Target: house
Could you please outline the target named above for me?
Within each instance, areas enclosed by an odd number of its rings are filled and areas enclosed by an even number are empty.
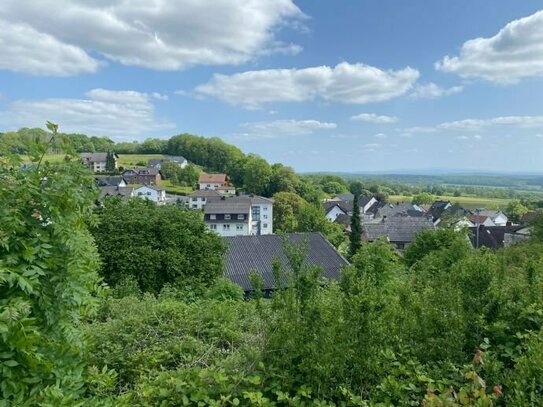
[[[208,227],[222,236],[257,235],[267,235],[273,233],[273,200],[253,195],[248,195],[237,197],[216,199],[208,200],[204,208],[204,220]]]
[[[108,153],[81,153],[80,156],[81,162],[85,165],[95,173],[101,173],[106,172],[107,161]],[[115,169],[117,167],[117,163],[118,155],[113,153],[112,155],[114,162]]]
[[[201,173],[199,177],[199,181],[198,182],[200,190],[215,190],[220,188],[229,186],[229,177],[225,174],[217,174]]]
[[[362,228],[362,234],[363,240],[372,242],[380,238],[386,238],[397,250],[402,250],[415,239],[417,234],[423,230],[435,230],[435,226],[431,219],[424,216],[420,217],[414,217],[400,214],[392,217],[385,217],[377,221],[363,223]]]
[[[450,201],[449,201],[438,200],[433,203],[428,211],[427,210],[428,215],[432,217],[432,221],[437,225],[441,220],[442,214],[448,209],[452,207],[452,205]]]
[[[222,195],[227,196],[232,196],[236,195],[236,188],[232,186],[221,186],[223,187],[216,188],[215,191]]]
[[[272,266],[275,259],[279,259],[284,269],[288,268],[288,261],[284,253],[284,239],[294,244],[299,244],[303,242],[307,243],[307,253],[303,265],[321,267],[321,276],[326,279],[339,281],[341,269],[350,263],[319,233],[290,233],[284,237],[277,235],[243,236],[229,237],[224,238],[227,245],[226,259],[224,269],[224,276],[234,283],[242,287],[246,294],[253,290],[250,280],[251,273],[256,272],[262,277],[264,291],[268,294],[278,287],[273,274]]]
[[[338,195],[324,203],[325,213],[326,217],[332,222],[341,214],[352,216],[353,210],[354,196],[351,194],[342,194]],[[378,201],[372,196],[360,196],[359,203],[361,217],[365,219],[370,219],[375,215],[370,211],[374,206],[378,205]],[[338,198],[349,198],[350,196],[351,200],[341,200]]]
[[[99,199],[102,200],[107,197],[116,196],[122,199],[126,200],[134,196],[134,188],[130,187],[109,186],[105,186],[100,188],[100,192]]]
[[[133,196],[150,200],[158,204],[160,203],[164,203],[166,199],[166,195],[165,190],[151,185],[145,185],[138,188],[134,189],[134,194]]]
[[[184,157],[180,156],[167,156],[161,159],[152,159],[148,161],[148,168],[154,168],[159,170],[159,172],[162,168],[162,164],[165,162],[171,162],[176,163],[179,167],[183,169],[184,168],[188,165],[188,162]]]
[[[127,185],[125,181],[122,176],[101,176],[95,178],[95,182],[98,187],[114,186],[115,187],[126,187]]]
[[[207,202],[211,200],[217,200],[221,198],[221,194],[214,190],[197,190],[188,195],[188,199],[187,204],[190,209],[196,209],[200,210],[203,209]]]
[[[483,225],[487,227],[497,226],[489,216],[480,215],[474,214],[469,214],[468,219],[474,226],[479,225]]]
[[[485,247],[495,249],[509,246],[526,241],[530,238],[530,227],[514,225],[516,226],[509,225],[505,226],[487,226],[480,224],[479,226],[469,227],[470,233],[469,237],[473,247],[478,248]]]
[[[426,213],[418,206],[411,203],[397,202],[395,203],[391,203],[385,204],[377,208],[375,214],[374,218],[376,219],[391,218],[396,216],[401,215],[412,217],[427,217]]]
[[[122,175],[124,179],[127,184],[158,185],[161,180],[161,176],[159,170],[155,168],[131,168],[133,169],[128,169],[123,172]]]
[[[491,221],[497,226],[506,226],[508,221],[508,219],[506,215],[502,212],[498,210],[480,210],[482,211],[477,211],[477,215],[490,218]]]
[[[210,229],[222,236],[229,236],[252,235],[252,231],[251,204],[249,199],[239,199],[235,198],[229,199],[224,198],[222,199],[208,201],[204,209],[204,221]]]

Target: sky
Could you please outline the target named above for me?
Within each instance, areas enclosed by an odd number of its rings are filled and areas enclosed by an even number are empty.
[[[351,0],[329,1],[299,0],[49,0],[2,0],[0,19],[0,132],[26,127],[43,127],[46,120],[58,123],[62,131],[109,137],[116,141],[144,140],[149,137],[168,138],[181,132],[221,138],[247,152],[257,153],[271,162],[281,162],[300,171],[411,171],[448,170],[543,173],[543,2],[532,0]]]

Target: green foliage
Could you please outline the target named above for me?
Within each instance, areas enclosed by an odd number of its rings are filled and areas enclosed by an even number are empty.
[[[181,168],[176,162],[170,161],[164,161],[161,166],[161,173],[165,180],[170,180],[173,185],[185,186],[192,187],[197,183],[200,172],[197,167],[191,164],[187,165],[185,168]]]
[[[20,157],[7,155],[0,158],[0,378],[0,404],[23,406],[46,405],[66,405],[70,399],[73,406],[84,394],[84,367],[81,354],[85,351],[85,338],[81,330],[81,321],[93,314],[97,301],[92,294],[99,291],[98,267],[99,261],[95,246],[84,222],[94,223],[91,207],[95,196],[91,174],[79,164],[77,157],[69,152],[64,162],[52,164],[42,159],[53,144],[69,149],[70,143],[66,136],[56,134],[58,126],[48,122],[50,143],[44,143],[40,137],[25,145],[33,163],[31,168],[22,168]]]
[[[212,285],[208,290],[206,294],[206,298],[218,300],[232,300],[241,301],[244,297],[244,292],[242,288],[238,285],[233,283],[229,280],[225,278],[218,278]]]
[[[529,209],[522,204],[519,200],[514,200],[510,202],[509,203],[505,209],[505,213],[508,218],[510,222],[518,223],[523,215],[528,212]]]
[[[115,158],[113,153],[109,150],[107,151],[106,160],[106,172],[113,173],[116,169],[115,162]]]
[[[414,196],[413,195],[412,202],[414,205],[431,204],[435,201],[435,197],[431,194],[426,192],[424,192]]]
[[[407,265],[411,266],[432,252],[447,250],[445,256],[452,262],[462,257],[471,247],[463,231],[456,231],[452,229],[440,229],[436,231],[428,230],[424,230],[420,232],[414,242],[409,245],[404,252],[404,260]]]
[[[179,287],[212,283],[222,272],[224,246],[220,237],[208,230],[198,213],[172,205],[158,206],[148,200],[134,199],[124,202],[117,198],[108,198],[98,213],[100,224],[92,229],[103,264],[101,272],[106,282],[114,286],[130,276],[136,279],[140,288],[144,291],[158,293],[167,282]]]
[[[355,255],[359,249],[361,245],[362,235],[362,227],[360,213],[360,206],[359,202],[360,196],[355,193],[353,203],[353,212],[351,218],[351,232],[349,236],[349,256],[351,257]]]

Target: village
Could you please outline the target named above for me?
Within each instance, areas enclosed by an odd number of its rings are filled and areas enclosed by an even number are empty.
[[[264,279],[266,292],[271,292],[275,285],[272,275],[272,260],[276,257],[285,261],[282,244],[284,233],[274,234],[274,199],[252,194],[248,194],[232,185],[228,174],[200,172],[195,190],[186,195],[168,194],[162,186],[162,166],[167,162],[184,168],[190,163],[182,156],[170,156],[149,160],[146,167],[118,168],[117,155],[110,153],[81,153],[81,162],[94,172],[96,184],[99,188],[101,201],[110,197],[118,197],[123,200],[134,198],[146,199],[158,205],[176,205],[202,214],[202,218],[209,230],[223,237],[228,245],[224,275],[243,288],[246,293],[252,291],[248,275],[253,271],[258,271]],[[361,240],[367,242],[385,240],[399,253],[406,249],[421,231],[438,229],[444,227],[465,231],[466,238],[474,248],[498,249],[529,240],[530,228],[528,224],[535,214],[531,212],[527,213],[516,223],[511,222],[503,211],[483,209],[468,210],[450,201],[437,200],[431,204],[416,204],[409,202],[385,202],[374,196],[360,196],[358,201],[361,223]],[[315,232],[289,233],[288,237],[295,241],[307,241],[307,263],[323,267],[323,276],[335,280],[339,280],[341,268],[348,264],[345,253],[340,253],[321,233]],[[322,202],[322,210],[328,222],[340,225],[346,237],[352,233],[351,229],[354,205],[354,194],[334,194]],[[109,159],[119,175],[106,175]]]

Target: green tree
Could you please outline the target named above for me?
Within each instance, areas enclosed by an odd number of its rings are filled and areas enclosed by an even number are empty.
[[[521,216],[528,212],[528,208],[526,207],[517,200],[514,200],[509,202],[505,210],[505,213],[510,221],[516,223],[520,222]]]
[[[351,219],[351,232],[349,236],[349,242],[350,240],[349,249],[349,256],[351,257],[355,255],[359,249],[361,245],[362,233],[362,227],[360,213],[360,207],[359,202],[360,196],[355,193],[353,204],[353,213]]]
[[[432,194],[424,192],[414,196],[412,199],[412,203],[415,205],[427,204],[431,204],[434,202],[435,198]]]
[[[252,154],[247,157],[247,161],[244,168],[243,185],[246,192],[267,196],[267,193],[272,174],[272,170],[269,164],[262,158]]]
[[[197,213],[173,205],[159,206],[149,201],[135,198],[126,203],[117,198],[110,198],[105,201],[104,206],[99,212],[100,225],[92,229],[103,263],[101,272],[107,282],[114,286],[129,276],[135,278],[143,291],[158,293],[166,283],[179,287],[206,285],[211,283],[222,273],[223,259],[225,248],[221,238],[216,234],[209,231]]]
[[[113,153],[109,150],[107,151],[106,160],[106,172],[110,172],[111,173],[115,172],[116,168],[115,163],[115,158]]]
[[[48,122],[47,127],[52,133],[49,143],[43,143],[40,139],[28,144],[28,152],[33,165],[30,169],[22,169],[20,157],[0,154],[0,375],[0,397],[6,405],[20,406],[49,405],[65,405],[76,403],[84,394],[84,367],[81,362],[86,343],[80,323],[95,311],[97,303],[92,294],[99,289],[98,267],[99,260],[95,245],[85,226],[86,222],[94,222],[91,209],[95,194],[91,174],[80,164],[77,156],[69,152],[65,160],[59,163],[50,163],[43,158],[54,142],[69,148],[69,139],[57,134],[57,126]]]

